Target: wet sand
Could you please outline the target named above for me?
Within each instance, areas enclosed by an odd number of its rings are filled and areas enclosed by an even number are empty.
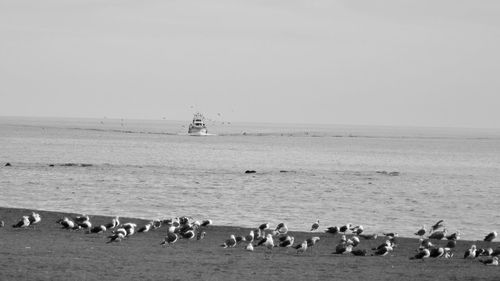
[[[265,255],[265,248],[259,247],[253,252],[244,251],[243,244],[234,248],[225,249],[219,246],[232,234],[245,235],[250,229],[245,228],[218,226],[208,226],[205,230],[207,234],[204,240],[181,240],[169,247],[160,247],[167,230],[166,226],[146,233],[138,233],[118,243],[107,243],[110,231],[100,234],[87,234],[82,230],[75,231],[62,229],[56,220],[65,216],[75,216],[75,214],[39,211],[42,221],[36,226],[31,226],[26,229],[14,229],[11,225],[15,223],[24,215],[29,215],[32,210],[8,208],[0,208],[0,219],[6,223],[0,230],[0,280],[241,280],[443,280],[500,280],[500,266],[484,266],[478,259],[466,260],[462,259],[465,250],[475,243],[479,248],[500,247],[498,242],[467,241],[459,240],[452,259],[444,259],[410,260],[418,246],[418,238],[399,238],[397,246],[392,254],[384,257],[369,256],[335,255],[331,254],[341,236],[324,233],[291,232],[298,242],[315,235],[321,238],[317,245],[303,254],[297,255],[294,249],[274,248],[271,255]],[[382,243],[386,238],[380,237],[375,240],[363,240],[357,248],[369,249]],[[89,215],[93,225],[104,224],[110,221],[110,217]],[[145,219],[121,218],[121,222],[135,222],[140,226],[146,223]],[[447,240],[433,242],[439,245],[445,245]]]

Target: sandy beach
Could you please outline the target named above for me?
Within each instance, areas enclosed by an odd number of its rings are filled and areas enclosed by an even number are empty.
[[[169,247],[160,247],[168,229],[164,227],[144,233],[138,233],[120,242],[107,244],[109,232],[97,234],[87,234],[82,230],[64,230],[56,221],[65,216],[71,217],[77,215],[57,212],[37,211],[43,219],[38,225],[22,229],[11,227],[24,215],[29,215],[32,210],[9,208],[0,208],[0,219],[6,223],[0,230],[0,258],[0,280],[202,280],[336,280],[498,280],[500,267],[483,265],[478,259],[466,260],[462,259],[464,251],[474,243],[480,248],[491,247],[495,249],[500,246],[499,242],[465,241],[459,240],[454,251],[455,255],[450,259],[409,260],[418,246],[418,238],[399,238],[395,250],[390,255],[382,257],[374,256],[358,257],[351,255],[332,255],[340,236],[326,233],[292,232],[298,242],[313,236],[318,236],[322,239],[313,247],[303,254],[297,255],[295,249],[274,248],[271,255],[267,256],[263,247],[257,247],[254,252],[245,251],[242,245],[226,249],[220,246],[231,234],[244,235],[251,229],[213,225],[207,227],[205,240],[181,240]],[[381,244],[385,238],[380,236],[375,240],[362,240],[358,248],[368,250]],[[108,223],[112,218],[103,216],[89,215],[93,225]],[[120,218],[121,222],[133,222],[141,226],[148,221],[131,218]],[[444,245],[447,241],[433,241],[439,245]]]

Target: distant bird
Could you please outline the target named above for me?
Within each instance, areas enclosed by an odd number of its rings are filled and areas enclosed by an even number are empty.
[[[157,229],[161,227],[162,225],[162,221],[158,219],[156,219],[151,222],[152,226],[152,229]]]
[[[352,228],[352,233],[356,235],[360,235],[364,230],[364,229],[362,225],[359,225]]]
[[[79,216],[76,216],[74,219],[74,221],[75,223],[80,224],[86,221],[89,221],[90,220],[88,215],[83,214]]]
[[[279,242],[278,246],[281,247],[286,247],[288,248],[292,246],[294,242],[295,237],[289,236],[287,235],[284,240]]]
[[[390,246],[389,246],[386,245],[381,248],[374,251],[373,255],[378,256],[384,256],[386,255],[394,249]]]
[[[248,244],[245,248],[245,250],[250,251],[254,251],[254,248],[252,243],[248,243]]]
[[[423,225],[421,229],[419,229],[416,233],[415,231],[415,235],[423,237],[425,235],[426,231],[425,225]]]
[[[388,233],[384,233],[382,234],[389,238],[394,238],[399,236],[398,233],[394,232],[390,232]]]
[[[340,243],[336,245],[335,252],[331,253],[334,254],[346,254],[351,252],[353,247],[353,246],[347,243]]]
[[[494,231],[485,236],[484,241],[489,242],[490,242],[497,237],[497,233],[498,232]]]
[[[260,232],[264,233],[265,231],[265,230],[269,229],[270,225],[268,221],[267,223],[261,224],[259,227]]]
[[[184,240],[185,239],[192,239],[196,237],[194,236],[196,236],[194,231],[193,230],[189,230],[185,232],[182,232],[181,235]]]
[[[245,237],[241,236],[237,236],[235,237],[236,239],[237,244],[241,244],[239,243],[244,242],[246,241]]]
[[[341,232],[345,234],[345,232],[351,228],[351,224],[349,223],[345,225],[340,227],[339,230],[339,232]]]
[[[357,256],[366,256],[367,254],[367,250],[365,249],[354,249],[350,252],[354,255]]]
[[[434,239],[441,240],[446,236],[447,232],[447,230],[445,229],[442,231],[437,231],[433,232],[429,235],[429,239]]]
[[[80,223],[78,223],[78,227],[79,226],[84,229],[90,229],[92,226],[91,222],[87,220],[88,221],[84,221]]]
[[[236,240],[236,239],[234,234],[231,234],[229,239],[226,240],[221,246],[225,248],[230,248],[235,247],[237,243]]]
[[[153,226],[153,222],[149,222],[151,223],[146,224],[137,230],[138,233],[145,233],[149,231],[152,227]]]
[[[377,251],[385,247],[391,247],[391,243],[390,240],[386,240],[385,242],[374,248],[371,249]]]
[[[116,242],[119,242],[126,236],[122,233],[124,232],[119,232],[117,233],[116,233],[107,237],[109,238],[111,239],[106,243]]]
[[[33,226],[37,224],[41,221],[41,217],[38,213],[32,212],[32,213],[29,217],[30,225],[34,225]]]
[[[75,227],[75,223],[73,221],[66,217],[62,218],[64,219],[60,219],[55,223],[59,223],[62,227],[64,229],[74,229]]]
[[[316,231],[319,227],[319,221],[320,223],[319,219],[314,223],[312,224],[310,232],[311,231],[312,233],[312,231]]]
[[[450,248],[455,248],[457,243],[457,240],[449,240],[446,245],[446,247],[452,249]]]
[[[107,229],[115,229],[120,224],[119,217],[117,216],[114,218],[113,218],[111,222],[105,225]]]
[[[254,230],[251,230],[248,235],[245,236],[245,241],[246,241],[251,244],[252,243],[253,243],[255,235],[254,234]]]
[[[131,236],[135,233],[135,229],[137,226],[137,224],[133,223],[126,223],[122,225],[122,228],[126,230],[126,236]]]
[[[272,235],[273,234],[267,234],[264,244],[264,245],[268,250],[272,250],[272,249],[274,246],[274,241]]]
[[[29,226],[30,224],[29,217],[27,216],[23,216],[21,220],[16,224],[12,225],[13,228],[25,228]]]
[[[411,259],[423,259],[428,258],[430,257],[430,253],[429,249],[423,248],[425,249],[420,250],[416,255],[410,258]]]
[[[285,223],[279,223],[275,229],[275,231],[279,234],[287,234],[288,232],[288,228]]]
[[[430,248],[434,246],[430,241],[429,239],[425,239],[421,238],[420,241],[420,246],[421,250],[423,248]]]
[[[300,244],[294,247],[297,251],[297,254],[302,253],[303,253],[307,250],[308,246],[307,240],[304,241]]]
[[[4,227],[5,225],[4,221],[2,221],[4,220],[0,221],[0,227]]]
[[[308,247],[311,247],[315,245],[320,239],[320,237],[310,237],[312,238],[308,238],[306,241],[308,245]]]
[[[359,234],[358,236],[367,240],[373,240],[377,239],[378,235],[379,234],[374,233],[376,234]]]
[[[483,260],[480,261],[484,264],[488,266],[498,266],[499,264],[498,257],[496,256],[489,259]]]
[[[444,220],[439,220],[439,221],[435,223],[435,224],[431,226],[431,230],[430,231],[431,233],[437,230],[442,227],[444,227]]]
[[[430,251],[430,257],[434,258],[438,258],[443,256],[445,253],[445,252],[444,248],[440,247],[436,248],[431,248]]]
[[[353,247],[355,247],[360,244],[360,241],[358,237],[355,236],[351,238],[352,243]]]
[[[331,227],[328,227],[325,231],[326,233],[335,234],[339,233],[339,227],[335,226]]]
[[[89,229],[88,233],[101,233],[106,231],[107,230],[105,226],[103,225],[98,225],[100,226],[96,226],[90,229]]]
[[[476,245],[472,245],[470,249],[467,250],[464,254],[464,259],[474,259],[476,256],[476,249],[477,251]]]
[[[169,246],[177,242],[178,238],[177,234],[174,233],[176,227],[172,226],[168,228],[167,235],[165,236],[164,241],[161,242],[160,245],[165,245]]]
[[[457,232],[451,234],[446,236],[446,239],[449,240],[459,240],[460,238],[460,232],[457,231]]]
[[[202,227],[206,227],[207,226],[212,225],[212,220],[208,219],[207,220],[203,220],[201,224]]]

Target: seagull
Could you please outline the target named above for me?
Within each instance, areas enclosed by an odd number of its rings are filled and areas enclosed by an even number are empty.
[[[476,245],[472,245],[470,249],[467,250],[464,254],[464,259],[474,259],[476,256]]]
[[[118,232],[110,236],[107,237],[111,239],[106,243],[116,242],[119,242],[126,236],[122,233],[124,232]]]
[[[429,248],[433,247],[433,245],[430,241],[429,239],[425,239],[421,238],[420,241],[420,248]]]
[[[317,230],[319,227],[319,219],[314,223],[312,224],[310,232],[311,230],[311,232]]]
[[[270,225],[268,221],[267,223],[261,224],[259,227],[259,229],[260,231],[265,233],[265,230],[269,229]]]
[[[120,223],[119,221],[119,217],[117,216],[114,218],[113,218],[111,222],[105,225],[107,229],[113,229],[117,227]]]
[[[498,257],[496,256],[490,259],[482,260],[481,261],[482,263],[488,266],[498,266],[499,264]]]
[[[239,243],[244,242],[246,241],[245,237],[241,236],[237,236],[235,237],[236,239],[237,244],[241,244]]]
[[[0,221],[0,227],[4,227],[5,225],[4,221],[2,221],[4,220]]]
[[[75,223],[68,218],[66,217],[64,217],[64,218],[57,221],[56,223],[62,224],[61,225],[64,230],[65,229],[73,229],[75,227]]]
[[[130,236],[134,234],[135,233],[135,229],[137,226],[137,224],[133,223],[126,223],[122,225],[122,229],[123,227],[126,231],[126,236]]]
[[[325,231],[326,233],[335,234],[339,233],[339,227],[335,226],[331,227],[328,227]]]
[[[399,236],[398,233],[394,232],[389,232],[391,233],[384,233],[382,234],[389,238],[394,238]]]
[[[264,244],[264,246],[266,246],[268,250],[272,250],[272,249],[274,246],[274,241],[272,237],[272,234],[267,234]]]
[[[432,226],[431,227],[431,231],[430,231],[431,233],[444,226],[443,221],[444,223],[444,220],[440,220],[437,222]]]
[[[423,237],[425,235],[426,231],[425,225],[423,225],[421,229],[418,230],[415,234],[415,235]]]
[[[355,246],[359,245],[360,241],[358,237],[355,236],[351,238],[352,240],[351,239],[353,247],[357,247]]]
[[[275,230],[279,234],[286,234],[288,232],[288,228],[285,223],[282,223],[278,224]]]
[[[194,231],[192,230],[188,230],[188,231],[181,233],[182,238],[187,239],[192,239],[196,236]]]
[[[88,218],[90,217],[84,214],[80,215],[82,216],[78,216],[74,218],[74,221],[78,224],[80,224],[86,221],[87,221],[91,220]]]
[[[251,230],[248,235],[245,236],[245,242],[246,240],[249,244],[253,243],[254,239],[254,230]]]
[[[374,233],[376,234],[359,234],[358,236],[363,238],[367,240],[373,240],[377,239],[378,235],[379,234]]]
[[[352,250],[351,253],[356,256],[366,256],[367,252],[365,249],[355,249],[357,250]]]
[[[347,243],[340,243],[336,245],[335,252],[331,253],[334,254],[346,254],[351,252],[353,247],[353,246]]]
[[[178,239],[178,238],[177,234],[174,233],[175,229],[175,227],[174,226],[171,226],[168,231],[166,236],[163,241],[159,244],[162,245],[162,246],[166,244],[168,246],[169,246],[175,243]]]
[[[32,213],[29,217],[30,225],[34,225],[39,223],[41,220],[41,218],[39,214],[34,212],[32,212]]]
[[[484,241],[489,242],[490,242],[497,237],[497,233],[498,232],[494,231],[485,236]]]
[[[351,224],[349,223],[345,224],[347,225],[342,226],[339,228],[339,232],[341,232],[345,234],[345,232],[351,228]]]
[[[447,232],[446,228],[442,231],[436,231],[431,233],[431,235],[429,235],[429,239],[434,239],[441,240],[445,237]]]
[[[294,240],[295,238],[291,236],[285,236],[285,240],[284,238],[282,242],[281,240],[278,245],[280,247],[286,247],[288,248],[292,246],[294,242]]]
[[[207,220],[202,221],[201,226],[204,227],[209,226],[207,225],[212,225],[212,220],[209,219]]]
[[[414,256],[409,259],[423,259],[428,258],[430,257],[430,253],[429,249],[423,248],[425,249],[420,250],[420,252],[419,252]]]
[[[459,240],[460,238],[460,232],[458,231],[456,232],[446,236],[446,239],[449,240]]]
[[[21,220],[16,224],[12,225],[13,228],[25,228],[29,226],[30,225],[30,221],[28,216],[23,216]]]
[[[364,230],[362,225],[357,225],[359,226],[354,226],[356,227],[352,228],[352,233],[356,235],[360,235],[363,231]]]
[[[308,245],[308,247],[311,247],[315,245],[320,239],[320,237],[310,237],[312,238],[308,238],[306,241]]]
[[[92,226],[91,222],[87,220],[88,221],[84,221],[80,223],[78,223],[78,227],[79,226],[82,228],[86,229],[90,229]]]
[[[297,254],[302,253],[303,253],[307,250],[308,246],[307,240],[304,241],[300,244],[294,247],[296,250],[297,248]]]
[[[446,245],[447,248],[455,248],[457,243],[457,240],[449,240],[447,244]]]
[[[226,240],[221,246],[225,248],[230,248],[235,247],[237,243],[236,240],[236,239],[234,234],[231,234],[229,239]]]
[[[248,243],[248,244],[245,248],[245,250],[250,251],[254,251],[254,248],[252,243]]]
[[[434,248],[430,249],[430,257],[434,258],[438,258],[444,255],[445,253],[445,252],[444,248],[440,247],[436,248]]]
[[[388,254],[389,252],[393,250],[394,249],[390,246],[386,245],[381,248],[376,250],[373,254],[373,255],[380,256],[384,256]]]
[[[156,219],[151,222],[152,223],[152,227],[153,229],[157,229],[161,227],[162,225],[162,221],[158,219]]]
[[[153,224],[153,222],[151,222],[147,224],[138,229],[137,233],[138,232],[139,233],[143,233],[147,232],[152,228]]]
[[[106,227],[104,225],[100,225],[89,229],[87,233],[87,234],[94,233],[101,233],[106,231]]]

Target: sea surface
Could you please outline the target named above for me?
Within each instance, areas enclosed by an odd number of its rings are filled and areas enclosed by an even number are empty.
[[[194,137],[185,135],[189,121],[101,119],[79,119],[0,117],[0,206],[94,214],[128,216],[150,219],[188,215],[198,219],[212,218],[214,224],[253,227],[265,222],[286,222],[291,230],[307,231],[312,223],[318,219],[322,228],[349,223],[364,226],[366,233],[397,232],[402,236],[411,237],[424,224],[428,227],[442,218],[450,232],[460,231],[465,239],[482,239],[486,233],[500,228],[500,130],[479,129],[372,127],[337,125],[252,124],[209,121],[209,132],[216,136]],[[255,174],[246,174],[245,170],[256,170]],[[8,161],[12,166],[4,166]]]

